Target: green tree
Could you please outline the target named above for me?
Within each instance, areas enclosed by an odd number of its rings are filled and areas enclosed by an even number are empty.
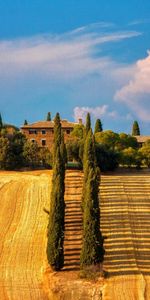
[[[139,125],[137,121],[134,121],[132,128],[132,135],[135,136],[139,136],[140,134],[140,130]]]
[[[24,120],[24,125],[28,125],[28,124],[27,120]]]
[[[25,144],[24,142],[23,153],[23,157],[26,165],[29,166],[34,167],[39,164],[39,148],[37,143],[35,142],[29,141],[31,140],[26,140]]]
[[[61,132],[61,128],[60,117],[57,112],[55,119],[54,132],[54,139],[53,162],[53,174],[52,183],[51,200],[49,217],[48,230],[47,251],[47,255],[48,261],[53,270],[59,271],[63,267],[64,263],[64,250],[63,246],[64,238],[64,215],[65,211],[64,196],[65,187],[64,183],[65,175],[65,165],[66,161],[65,154],[65,147],[62,133]]]
[[[102,172],[109,171],[113,171],[118,167],[119,163],[119,153],[115,150],[108,149],[105,145],[99,144],[97,142],[95,146],[96,150],[96,156],[97,164],[100,169]]]
[[[100,231],[100,220],[99,199],[98,195],[99,191],[99,185],[100,177],[99,170],[96,165],[95,154],[95,145],[93,135],[91,130],[90,130],[87,137],[85,146],[84,155],[84,176],[83,195],[84,199],[83,212],[83,237],[81,254],[80,259],[80,264],[82,269],[87,266],[99,264],[103,259],[103,253],[104,255],[103,246],[103,240]]]
[[[41,147],[39,150],[39,156],[40,164],[41,162],[43,166],[46,167],[51,167],[52,165],[52,155],[49,149],[45,147]]]
[[[91,120],[90,113],[87,113],[86,119],[85,132],[86,136],[91,128]]]
[[[148,141],[139,149],[139,153],[142,155],[142,159],[143,165],[148,167],[149,169],[150,167],[150,140]]]
[[[119,140],[120,142],[119,136],[120,135],[110,130],[106,130],[106,131],[96,133],[95,136],[95,138],[96,142],[101,144],[105,145],[105,147],[109,149],[114,150],[118,144]]]
[[[51,113],[49,112],[48,111],[46,121],[51,121]]]
[[[3,124],[1,112],[0,114],[0,131],[3,127]]]
[[[120,159],[120,161],[122,165],[129,167],[129,168],[133,166],[136,166],[136,150],[130,147],[125,149],[121,152]]]
[[[1,136],[0,139],[0,169],[6,169],[8,164],[9,152],[9,142],[8,138]]]
[[[103,131],[102,124],[100,119],[97,119],[95,124],[95,128],[94,133],[95,134],[99,132],[102,132]]]
[[[78,139],[82,139],[83,138],[84,126],[83,124],[79,124],[75,125],[72,132],[71,131],[71,136]]]
[[[115,148],[120,151],[121,150],[131,147],[131,148],[136,149],[138,148],[138,143],[136,138],[135,137],[128,134],[122,133],[119,134],[119,139],[117,143]]]
[[[61,128],[60,116],[59,113],[57,113],[54,120],[54,138],[53,153],[53,164],[55,163],[57,148],[59,148],[61,143],[61,139],[62,135]]]

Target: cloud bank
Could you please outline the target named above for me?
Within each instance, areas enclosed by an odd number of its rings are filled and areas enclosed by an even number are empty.
[[[74,117],[75,121],[77,121],[81,118],[84,122],[85,121],[87,113],[90,113],[93,118],[95,119],[107,116],[108,117],[112,118],[116,118],[117,116],[117,112],[115,111],[109,111],[109,106],[107,105],[101,105],[103,106],[93,107],[75,107],[74,110]]]
[[[140,119],[145,121],[150,122],[150,53],[148,50],[148,56],[142,60],[138,60],[136,64],[135,65],[134,72],[132,78],[129,82],[116,92],[115,96],[115,100],[124,103],[134,111]]]
[[[98,56],[96,55],[97,51],[101,51],[101,49],[96,49],[107,43],[112,43],[135,37],[141,34],[135,31],[123,32],[107,32],[103,30],[111,25],[107,23],[97,23],[95,24],[91,24],[63,34],[57,35],[51,35],[39,36],[23,39],[19,39],[0,42],[0,76],[3,77],[10,78],[16,76],[20,77],[31,76],[37,76],[51,79],[60,80],[79,78],[95,73],[100,74],[106,69],[113,68],[114,63],[110,57],[106,57],[102,54]]]

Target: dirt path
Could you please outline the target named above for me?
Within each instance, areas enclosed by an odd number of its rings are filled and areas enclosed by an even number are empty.
[[[41,175],[35,172],[35,176],[29,173],[5,172],[0,172],[0,205],[1,209],[0,222],[0,297],[1,300],[11,299],[10,300],[46,299],[46,297],[41,286],[43,270],[45,269],[46,263],[46,254],[45,256],[46,240],[47,216],[43,213],[43,206],[49,206],[49,201],[50,183],[51,175]]]
[[[83,173],[79,171],[67,171],[66,173],[65,184],[65,206],[66,204],[65,211],[65,228],[64,251],[64,257],[65,261],[64,270],[79,270],[80,268],[80,257],[82,238],[82,218],[81,205],[81,201],[83,178]]]
[[[101,223],[103,236],[105,237],[105,248],[106,252],[105,257],[104,268],[110,273],[110,279],[107,280],[107,284],[103,294],[104,300],[109,300],[113,299],[118,300],[149,300],[150,270],[150,176],[142,175],[143,176],[135,175],[113,176],[102,176],[101,189]]]

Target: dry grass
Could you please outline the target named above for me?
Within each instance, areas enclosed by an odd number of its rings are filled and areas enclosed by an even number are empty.
[[[0,245],[0,299],[4,300],[8,299],[12,300],[29,299],[47,299],[41,287],[43,272],[46,266],[46,253],[45,255],[46,241],[47,215],[43,211],[43,206],[49,206],[50,180],[51,179],[50,170],[46,175],[38,171],[22,173],[18,172],[0,172],[0,203],[1,211],[0,226],[1,230]]]
[[[36,171],[32,172],[0,172],[0,205],[1,209],[0,226],[1,230],[0,245],[0,300],[29,300],[48,299],[40,283],[43,281],[43,273],[46,269],[47,263],[45,251],[46,247],[46,232],[48,220],[48,216],[43,211],[43,207],[49,208],[49,204],[51,183],[51,171]],[[105,247],[106,251],[105,258],[104,269],[109,272],[110,277],[106,281],[103,291],[103,300],[149,300],[150,290],[150,220],[149,216],[150,212],[150,176],[146,175],[139,176],[135,174],[129,175],[114,175],[102,176],[101,189],[101,221],[103,236],[105,236]],[[69,283],[71,279],[77,278],[77,272],[73,272],[79,269],[79,261],[81,245],[82,231],[82,217],[80,208],[82,185],[82,172],[74,171],[68,171],[66,177],[66,189],[65,196],[66,208],[65,257],[65,265],[64,272],[60,272],[60,282],[62,277]]]
[[[101,189],[101,224],[103,236],[105,237],[105,243],[104,243],[106,252],[105,256],[104,267],[109,273],[110,278],[108,279],[104,289],[103,298],[106,300],[149,300],[150,270],[150,200],[150,175],[127,174],[123,176],[107,175],[109,176],[102,176]]]

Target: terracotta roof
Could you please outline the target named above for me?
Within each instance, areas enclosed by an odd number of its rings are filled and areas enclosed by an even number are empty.
[[[150,136],[144,136],[138,135],[140,136],[133,136],[137,139],[138,143],[144,143],[149,140],[150,140]]]
[[[38,121],[40,122],[36,122],[31,124],[21,126],[22,129],[28,128],[27,129],[41,128],[45,129],[46,128],[54,128],[54,121]],[[69,122],[66,120],[61,120],[62,128],[72,128],[74,127],[76,123],[70,122]]]

